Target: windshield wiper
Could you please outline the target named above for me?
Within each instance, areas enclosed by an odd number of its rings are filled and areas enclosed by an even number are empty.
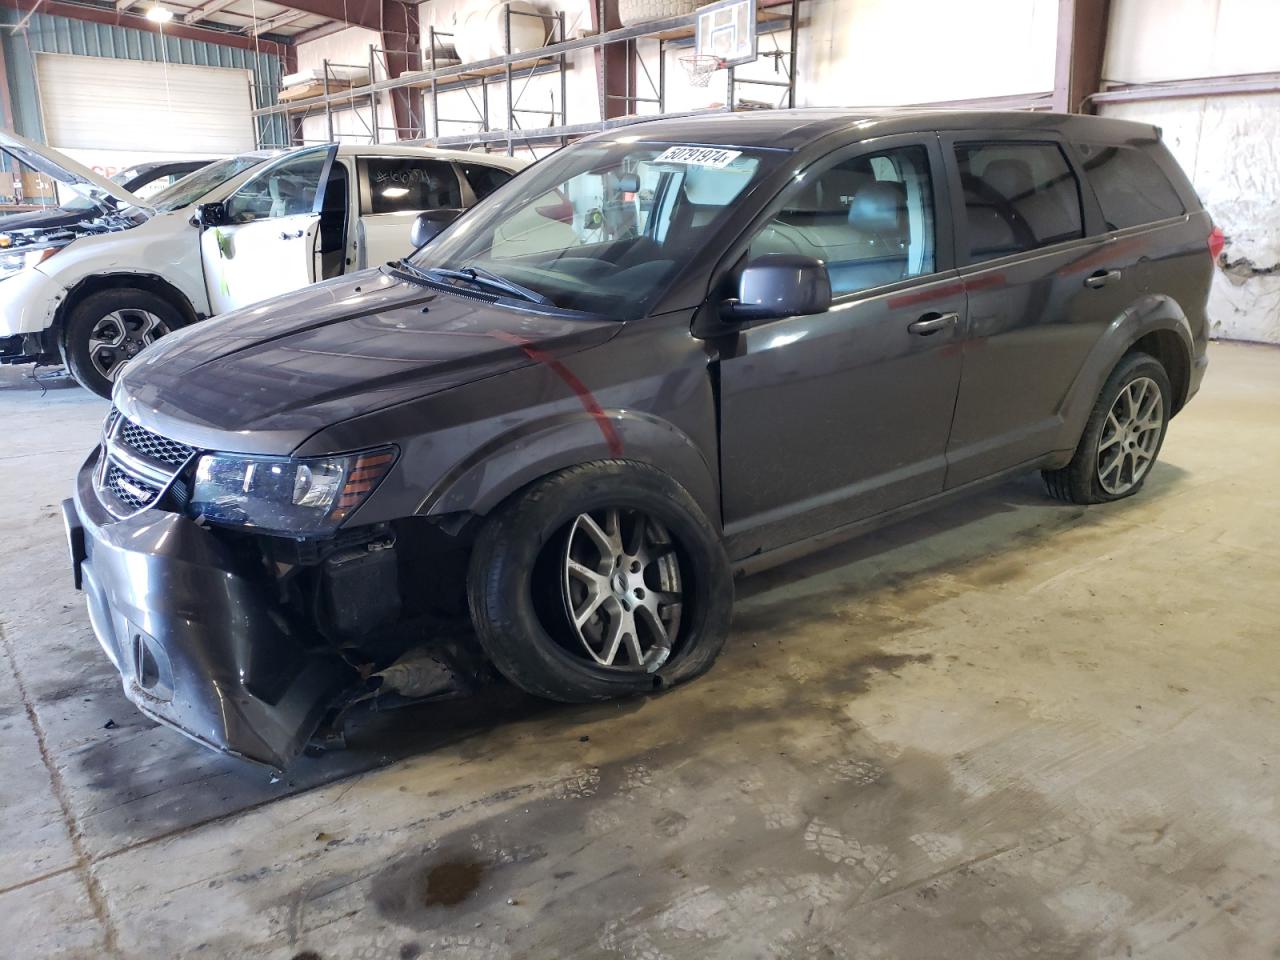
[[[471,283],[475,285],[503,291],[526,301],[541,305],[552,305],[552,301],[547,297],[531,289],[502,277],[480,267],[468,266],[459,269],[437,267],[426,268],[422,273]]]
[[[438,283],[450,280],[458,280],[478,286],[499,290],[523,300],[545,306],[554,306],[551,299],[533,290],[479,267],[469,266],[459,269],[452,269],[440,267],[421,268],[407,260],[401,260],[391,264],[396,268],[419,280]]]
[[[402,259],[391,261],[386,265],[393,269],[405,274],[415,280],[422,282],[434,283],[439,285],[440,281],[436,280],[428,273],[417,266],[407,259]]]

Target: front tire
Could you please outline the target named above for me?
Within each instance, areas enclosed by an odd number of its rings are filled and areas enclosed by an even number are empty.
[[[185,325],[186,317],[168,300],[152,292],[135,288],[116,288],[97,292],[76,303],[69,313],[62,338],[63,359],[74,380],[100,397],[109,398],[115,381],[121,371],[140,351],[160,337]]]
[[[651,465],[613,460],[587,463],[545,477],[511,498],[489,516],[475,543],[469,567],[468,600],[479,641],[499,671],[516,685],[536,696],[567,702],[590,702],[637,694],[692,679],[709,669],[727,638],[733,603],[733,581],[719,535],[684,488]]]
[[[1048,492],[1057,499],[1084,505],[1115,501],[1133,495],[1141,489],[1159,454],[1172,412],[1172,388],[1165,368],[1153,357],[1140,351],[1125,356],[1110,375],[1093,408],[1072,461],[1061,469],[1042,472]]]

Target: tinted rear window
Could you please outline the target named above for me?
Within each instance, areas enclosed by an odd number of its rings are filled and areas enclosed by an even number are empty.
[[[510,171],[495,167],[477,164],[462,164],[461,168],[477,199],[482,200],[512,178],[514,174]]]
[[[1185,208],[1174,187],[1155,161],[1143,150],[1133,147],[1078,144],[1086,173],[1100,204],[1108,229],[1119,229],[1184,215]]]
[[[367,168],[371,199],[370,213],[377,214],[444,208],[455,209],[463,206],[460,185],[452,164],[445,161],[418,157],[390,158],[367,158]]]
[[[956,156],[964,193],[971,262],[977,262],[1027,251],[1083,236],[1079,185],[1061,149],[1055,144],[1019,143],[968,143],[956,145]]]

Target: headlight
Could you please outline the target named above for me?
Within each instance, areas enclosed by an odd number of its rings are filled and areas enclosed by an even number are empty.
[[[291,535],[329,533],[337,528],[366,499],[390,470],[396,458],[396,448],[389,447],[345,456],[299,459],[213,454],[200,456],[188,511],[211,522],[257,528],[263,531]]]
[[[48,246],[33,249],[29,248],[23,248],[4,250],[0,253],[0,279],[5,279],[39,263],[50,257],[60,250],[62,246]]]

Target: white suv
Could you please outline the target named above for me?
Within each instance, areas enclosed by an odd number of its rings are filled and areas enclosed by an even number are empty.
[[[325,145],[282,152],[252,152],[213,163],[145,201],[63,155],[0,130],[0,149],[94,202],[81,223],[45,230],[0,232],[0,363],[64,362],[79,383],[105,397],[123,365],[157,337],[198,320],[411,253],[410,228],[418,214],[432,210],[445,219],[473,205],[524,166],[526,161],[501,156],[404,146]]]

